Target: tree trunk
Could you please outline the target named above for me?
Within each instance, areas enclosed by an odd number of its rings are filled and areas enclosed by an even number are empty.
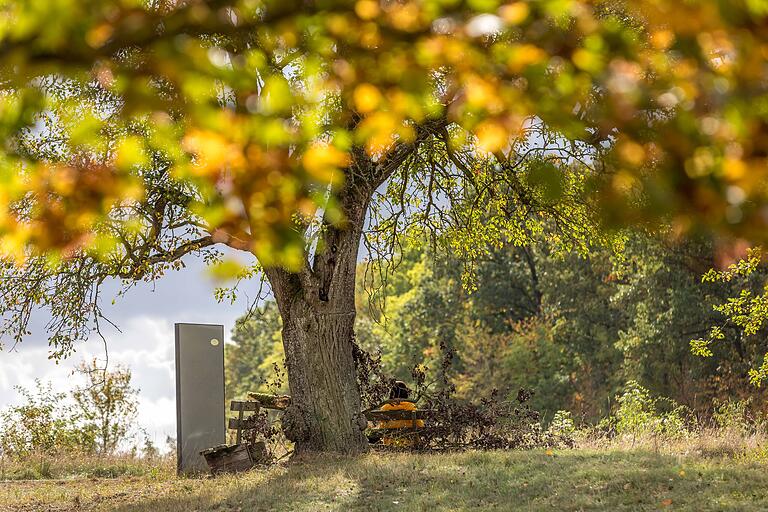
[[[361,404],[352,349],[355,314],[354,310],[321,310],[303,300],[294,300],[289,313],[283,316],[283,339],[288,370],[288,377],[292,402],[284,418],[286,433],[296,444],[297,452],[307,451],[360,452],[367,448],[367,442],[362,430],[366,423],[361,413]]]
[[[283,417],[283,427],[288,438],[295,442],[297,452],[322,451],[357,453],[367,450],[368,444],[363,432],[367,422],[361,412],[361,402],[353,351],[355,313],[355,276],[357,256],[368,197],[346,197],[344,213],[347,222],[342,226],[324,225],[322,241],[312,264],[298,274],[276,269],[266,269],[280,310],[283,323],[282,335],[286,358],[289,386],[292,400]]]

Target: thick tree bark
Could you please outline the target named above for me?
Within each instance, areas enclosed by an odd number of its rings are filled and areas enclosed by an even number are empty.
[[[347,197],[345,203],[346,222],[342,227],[324,226],[322,249],[318,251],[313,263],[300,273],[291,273],[278,269],[267,270],[283,321],[283,338],[292,403],[283,416],[283,426],[287,436],[296,443],[296,452],[319,451],[358,453],[367,450],[367,440],[362,432],[367,423],[361,412],[360,395],[353,352],[355,313],[355,273],[357,256],[368,197]]]
[[[285,348],[292,402],[284,417],[284,427],[289,438],[296,442],[296,452],[308,451],[359,452],[366,450],[367,441],[362,431],[366,423],[361,413],[361,404],[352,349],[355,312],[342,310],[320,310],[303,300],[294,300],[289,313],[283,317],[283,341]]]

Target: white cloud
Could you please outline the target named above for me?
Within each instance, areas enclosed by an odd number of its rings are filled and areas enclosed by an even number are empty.
[[[73,372],[76,361],[66,361],[58,364],[48,359],[48,350],[44,348],[18,348],[17,350],[3,354],[0,360],[0,404],[16,403],[18,396],[13,386],[21,386],[27,388],[34,388],[34,382],[37,377],[45,383],[50,382],[55,390],[69,390],[73,384]]]

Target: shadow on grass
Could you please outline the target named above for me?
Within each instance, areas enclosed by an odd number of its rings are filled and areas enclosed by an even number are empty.
[[[229,510],[233,511],[272,510],[297,511],[333,510],[391,511],[480,510],[762,510],[768,509],[768,475],[762,467],[725,461],[688,460],[642,452],[594,452],[566,451],[548,455],[541,451],[529,452],[502,452],[429,455],[371,455],[358,458],[319,457],[294,463],[285,468],[206,481],[187,494],[180,493],[116,508],[121,511],[152,511]]]

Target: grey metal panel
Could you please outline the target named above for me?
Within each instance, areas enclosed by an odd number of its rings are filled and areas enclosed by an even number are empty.
[[[177,468],[179,473],[197,473],[209,470],[205,461],[199,452],[205,449],[225,443],[226,438],[224,404],[225,399],[224,380],[224,331],[222,325],[176,323],[175,328],[177,438]]]

